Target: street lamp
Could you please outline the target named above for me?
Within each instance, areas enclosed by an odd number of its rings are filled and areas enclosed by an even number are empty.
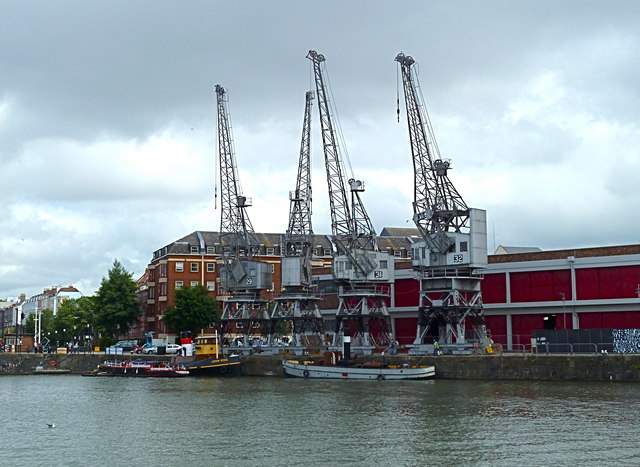
[[[560,292],[561,297],[563,304],[563,313],[564,327],[565,331],[567,329],[566,324],[566,299],[565,294],[564,292]]]

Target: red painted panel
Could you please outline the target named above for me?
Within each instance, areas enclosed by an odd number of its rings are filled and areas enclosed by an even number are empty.
[[[580,269],[576,269],[576,282],[577,296],[578,300],[601,299],[630,298],[634,298],[638,296],[638,286],[640,283],[640,266],[623,266],[619,267],[611,267]]]
[[[571,313],[560,313],[556,314],[556,329],[560,330],[563,329],[572,329],[572,317]]]
[[[622,312],[611,312],[597,313],[601,315],[601,328],[607,329],[610,328],[640,328],[640,313],[637,311],[626,311]],[[582,317],[585,315],[580,315],[581,326],[582,328]],[[597,314],[595,313],[589,313],[592,314]]]
[[[498,273],[496,274],[486,274],[481,282],[482,298],[484,303],[506,303],[506,273]]]
[[[551,301],[560,300],[564,297],[565,301],[572,299],[571,286],[571,274],[570,270],[557,270],[553,272],[552,278],[553,284],[553,289]]]
[[[539,330],[544,328],[543,314],[530,314],[525,315],[512,315],[512,325],[513,343],[525,345],[529,348],[533,329],[534,330]]]
[[[507,332],[506,323],[506,316],[502,315],[498,315],[494,316],[485,316],[486,326],[489,331],[494,342],[499,343],[506,345],[506,336]]]
[[[395,281],[395,306],[399,307],[412,306],[419,307],[419,299],[420,285],[418,281],[414,279],[400,279]]]
[[[602,313],[579,313],[579,323],[580,329],[603,329],[602,318]]]
[[[511,302],[523,302],[530,301],[530,277],[529,273],[511,273],[510,276],[511,298]]]
[[[417,328],[417,318],[395,318],[395,324],[396,340],[398,340],[399,344],[402,345],[412,344],[415,340]]]
[[[550,271],[541,271],[519,272],[510,274],[511,284],[511,299],[513,303],[522,302],[533,302],[558,301],[562,299],[563,293],[566,300],[571,300],[570,270],[552,270]]]
[[[640,311],[625,311],[623,312],[608,312],[586,313],[580,313],[579,315],[580,329],[599,329],[622,328],[640,328]]]

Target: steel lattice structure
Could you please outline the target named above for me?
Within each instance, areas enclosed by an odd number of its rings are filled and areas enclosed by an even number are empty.
[[[220,170],[221,215],[220,230],[223,247],[223,256],[229,257],[229,261],[241,256],[250,258],[259,249],[259,244],[250,221],[245,209],[250,205],[250,201],[241,193],[237,168],[228,107],[228,100],[225,89],[221,85],[216,85],[215,90],[217,97],[218,121],[218,147]]]
[[[332,240],[334,244],[332,275],[339,285],[339,305],[337,313],[334,344],[338,345],[345,320],[355,321],[357,326],[354,336],[361,335],[362,348],[369,347],[373,344],[388,345],[390,341],[390,322],[386,302],[389,296],[389,289],[378,285],[382,283],[388,284],[393,276],[393,259],[378,250],[375,231],[359,195],[365,190],[363,182],[353,179],[349,180],[350,197],[347,193],[343,165],[338,146],[336,129],[333,122],[323,69],[325,57],[311,49],[307,57],[313,64],[327,180],[328,184],[332,230]],[[379,342],[374,342],[374,338],[369,331],[369,325],[372,320],[380,320],[378,338]]]
[[[448,177],[450,162],[441,157],[425,105],[419,92],[419,85],[413,71],[414,59],[400,52],[395,58],[401,69],[414,173],[414,186],[413,219],[423,239],[423,244],[417,243],[413,250],[412,263],[417,270],[421,284],[421,296],[415,345],[422,346],[431,326],[438,327],[438,336],[446,345],[474,343],[483,344],[487,341],[480,286],[482,275],[477,271],[486,265],[486,222],[483,211],[469,208]],[[468,318],[472,334],[468,341],[465,335],[465,322]]]
[[[413,58],[400,53],[395,60],[399,62],[401,67],[414,171],[414,221],[422,236],[430,245],[431,251],[443,253],[451,246],[451,239],[445,232],[461,232],[463,228],[469,228],[469,209],[449,178],[447,173],[451,163],[441,158],[429,118],[419,93],[415,77],[412,72]]]
[[[275,299],[275,306],[271,317],[275,330],[280,322],[291,324],[293,339],[291,351],[302,353],[303,348],[324,347],[324,325],[318,306],[319,297],[311,292],[312,280],[311,276],[313,239],[312,218],[312,199],[310,149],[311,112],[314,95],[313,91],[307,91],[305,98],[305,108],[299,158],[296,187],[290,194],[290,204],[289,221],[284,240],[284,253],[282,263],[282,276],[283,293]]]
[[[221,334],[242,333],[244,347],[249,348],[249,335],[253,332],[271,331],[271,325],[268,302],[260,297],[260,292],[271,286],[272,276],[269,264],[252,260],[260,245],[245,209],[252,203],[241,193],[226,95],[226,91],[221,85],[215,85],[217,99],[218,121],[218,146],[220,174],[221,214],[220,235],[223,265],[219,273],[221,289],[228,291],[229,295],[224,301],[220,329]]]

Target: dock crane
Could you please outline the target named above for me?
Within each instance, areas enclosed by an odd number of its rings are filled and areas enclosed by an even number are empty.
[[[250,348],[249,337],[252,330],[259,327],[270,329],[270,318],[267,300],[260,298],[260,292],[272,286],[272,271],[269,263],[254,260],[253,256],[259,252],[260,245],[254,231],[246,210],[251,204],[251,200],[242,194],[239,180],[225,88],[216,84],[215,89],[217,100],[218,124],[217,128],[220,178],[221,208],[220,239],[222,265],[219,272],[220,288],[230,294],[223,304],[223,310],[219,330],[223,336],[233,332],[241,331],[243,335],[243,346],[248,353]]]
[[[275,306],[271,317],[274,328],[281,322],[286,322],[292,325],[293,340],[289,349],[297,354],[296,349],[302,350],[308,346],[313,347],[324,346],[324,324],[318,305],[320,297],[312,292],[312,250],[313,246],[312,213],[312,199],[310,153],[310,135],[312,102],[314,98],[314,91],[307,91],[305,98],[305,108],[296,185],[295,190],[289,193],[290,207],[288,227],[284,239],[284,248],[281,273],[282,294],[275,298]]]
[[[474,346],[485,346],[487,337],[483,311],[481,289],[482,271],[487,265],[486,211],[479,209],[469,208],[448,177],[452,162],[441,157],[413,67],[415,59],[400,52],[395,58],[401,69],[411,150],[414,169],[414,187],[413,220],[423,239],[412,244],[412,265],[417,272],[421,287],[417,331],[412,353],[423,353],[432,347],[426,340],[436,337],[444,348],[449,347],[451,351],[464,353],[472,351]],[[469,330],[472,334],[467,340],[466,335]]]
[[[391,342],[391,328],[387,305],[390,294],[390,284],[394,278],[394,258],[387,253],[379,251],[375,232],[361,200],[361,194],[364,190],[364,182],[352,178],[348,180],[350,197],[347,196],[343,165],[339,150],[336,133],[331,114],[322,67],[325,57],[314,50],[310,50],[307,57],[313,64],[316,91],[317,95],[330,205],[333,251],[332,275],[338,286],[338,307],[336,319],[334,346],[339,345],[346,323],[356,343],[359,336],[362,351],[367,354],[376,346],[388,346]]]

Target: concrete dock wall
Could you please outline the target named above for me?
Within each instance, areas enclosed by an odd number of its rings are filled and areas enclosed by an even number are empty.
[[[509,354],[485,356],[409,356],[405,355],[385,356],[383,361],[396,364],[408,363],[412,364],[435,365],[437,379],[508,380],[590,381],[640,381],[640,355],[636,354],[580,355]],[[70,374],[80,374],[94,370],[98,364],[107,359],[113,360],[115,356],[107,356],[103,354],[53,355],[0,353],[0,374],[31,374],[38,367],[48,370],[55,369],[68,370]],[[282,356],[253,355],[242,357],[243,373],[248,376],[282,376]],[[136,358],[151,360],[170,360],[172,357],[122,355],[116,358],[120,360]],[[378,355],[358,357],[358,361],[382,361],[382,357]],[[310,360],[320,357],[303,357]]]
[[[400,355],[384,357],[384,361],[395,364],[405,363],[424,365],[434,365],[436,370],[435,379],[509,380],[587,381],[640,381],[640,355],[635,354],[623,355],[583,355],[507,354],[509,355],[475,356],[412,356]],[[281,363],[282,357],[256,355],[243,358],[246,375],[282,375]],[[358,357],[358,361],[382,361],[382,357],[376,356]]]

